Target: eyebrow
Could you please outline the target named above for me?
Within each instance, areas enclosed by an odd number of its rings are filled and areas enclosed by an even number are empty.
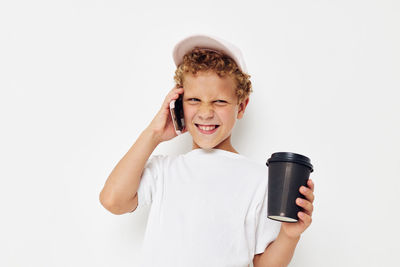
[[[216,97],[212,98],[212,99],[223,100],[229,100],[229,97],[227,96],[220,96]],[[189,95],[190,96],[185,95],[184,98],[185,99],[190,99],[192,98],[201,99],[201,97],[194,95],[193,96]]]
[[[197,95],[199,94],[193,93],[188,93],[184,92],[184,97],[199,98],[201,97]],[[218,95],[215,97],[211,97],[214,98],[228,98],[231,96],[225,95]]]

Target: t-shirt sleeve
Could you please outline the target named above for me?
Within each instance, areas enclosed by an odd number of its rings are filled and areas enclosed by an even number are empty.
[[[263,253],[269,244],[276,239],[280,231],[281,222],[269,219],[267,216],[268,201],[268,197],[267,188],[264,196],[263,202],[258,205],[256,209],[256,221],[255,254]]]
[[[153,201],[155,195],[158,191],[162,189],[162,184],[163,172],[162,174],[163,166],[163,160],[167,157],[162,155],[152,155],[148,160],[145,165],[141,178],[137,192],[138,198],[138,204],[137,208],[144,206],[150,205]]]

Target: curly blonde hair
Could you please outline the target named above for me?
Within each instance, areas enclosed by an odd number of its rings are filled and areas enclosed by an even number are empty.
[[[195,74],[200,71],[213,71],[220,77],[224,77],[229,74],[234,80],[236,85],[236,94],[238,98],[238,103],[240,103],[248,97],[252,91],[252,85],[250,79],[250,75],[245,73],[240,70],[234,60],[230,57],[219,52],[200,48],[194,48],[193,50],[185,55],[183,59],[183,63],[178,66],[175,72],[174,80],[177,87],[182,87],[184,80],[184,74],[187,73]]]

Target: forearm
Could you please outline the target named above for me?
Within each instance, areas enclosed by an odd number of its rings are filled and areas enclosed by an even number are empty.
[[[259,263],[258,266],[263,267],[281,267],[288,266],[294,254],[295,249],[300,238],[301,237],[295,238],[290,238],[281,230],[276,240],[269,245],[259,259]]]
[[[138,138],[134,144],[114,168],[106,181],[103,189],[100,194],[100,200],[107,205],[111,206],[113,205],[122,206],[129,200],[134,197],[137,192],[144,167],[148,159],[159,143],[154,136],[154,134],[147,127]]]

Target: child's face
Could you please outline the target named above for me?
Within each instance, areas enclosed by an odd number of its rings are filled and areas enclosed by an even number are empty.
[[[234,80],[229,76],[221,78],[214,72],[198,72],[195,76],[191,74],[185,74],[183,87],[184,91],[183,105],[186,128],[190,133],[193,139],[193,148],[217,148],[230,151],[234,151],[230,141],[231,133],[237,119],[242,118],[248,100],[239,105],[235,90],[236,86]],[[202,129],[198,125],[209,125],[212,130]],[[217,128],[213,128],[218,124]]]

